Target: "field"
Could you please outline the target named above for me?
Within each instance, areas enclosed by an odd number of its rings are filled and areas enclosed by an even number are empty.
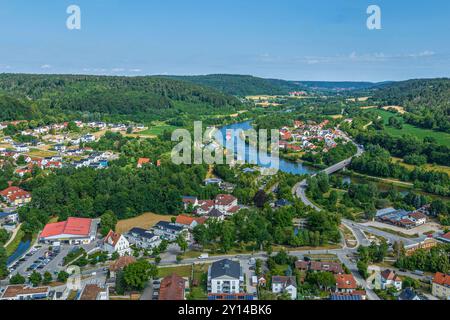
[[[137,217],[119,221],[116,226],[116,231],[120,233],[125,233],[134,227],[138,227],[142,228],[147,229],[153,226],[160,221],[171,221],[171,216],[167,215],[160,215],[152,213],[145,213]]]
[[[431,164],[426,164],[421,167],[423,167],[427,170],[437,171],[447,173],[449,176],[450,174],[450,167]],[[416,166],[404,163],[402,159],[393,157],[392,156],[392,160],[397,163],[408,169],[413,170]]]
[[[420,128],[409,124],[403,124],[403,128],[401,129],[394,128],[387,125],[389,118],[396,115],[393,113],[383,110],[375,110],[383,119],[385,124],[385,131],[389,134],[393,136],[397,136],[408,135],[416,136],[417,138],[422,139],[426,137],[432,137],[436,139],[437,143],[447,146],[450,146],[450,134],[427,129]]]
[[[31,157],[35,157],[42,158],[47,157],[54,156],[58,153],[53,151],[49,151],[38,149],[31,149],[29,153],[27,154]]]
[[[144,136],[146,135],[155,136],[161,135],[164,131],[171,131],[177,128],[173,126],[162,123],[161,124],[151,125],[149,125],[149,127],[147,130],[139,132],[138,134]]]

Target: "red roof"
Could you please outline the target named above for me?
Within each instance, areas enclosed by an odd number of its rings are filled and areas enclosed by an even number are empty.
[[[46,225],[41,233],[40,237],[43,238],[51,237],[64,234],[68,235],[87,236],[89,235],[90,229],[92,223],[92,219],[82,218],[78,218],[70,217],[66,222],[51,223]]]
[[[120,240],[121,236],[121,234],[117,233],[112,230],[110,230],[106,237],[105,236],[104,242],[109,244],[113,246],[116,246],[117,242]]]
[[[150,163],[150,159],[148,158],[139,158],[138,161],[137,165],[140,166],[144,165],[142,164],[146,164]]]
[[[178,224],[186,225],[190,226],[195,220],[198,224],[203,224],[206,220],[206,218],[196,218],[185,215],[179,215],[178,217],[177,215],[176,222]]]
[[[447,232],[447,233],[441,236],[443,238],[450,240],[450,232]]]
[[[175,274],[173,274],[164,278],[161,282],[160,287],[159,300],[184,300],[185,284],[186,280]]]
[[[335,276],[337,287],[339,289],[355,289],[357,288],[357,284],[355,279],[354,279],[353,275],[349,274],[340,274]]]
[[[0,196],[1,195],[9,200],[9,201],[14,202],[16,199],[21,198],[27,198],[31,197],[31,194],[28,192],[18,187],[12,186],[14,187],[9,187],[6,189],[0,192]]]
[[[450,276],[449,274],[445,274],[443,273],[437,272],[434,277],[433,282],[439,285],[446,286],[450,286]]]
[[[237,200],[234,196],[227,194],[220,194],[216,196],[216,204],[226,206],[231,204],[236,200]]]

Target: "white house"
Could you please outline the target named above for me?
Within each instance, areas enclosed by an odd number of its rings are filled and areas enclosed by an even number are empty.
[[[390,287],[394,287],[398,290],[402,290],[402,282],[401,278],[393,271],[388,269],[381,272],[381,288],[384,290]]]
[[[127,239],[122,235],[111,230],[110,230],[106,237],[104,238],[103,243],[103,249],[109,253],[113,253],[116,252],[121,256],[127,255],[131,255],[131,250],[130,245]]]
[[[290,296],[292,301],[297,299],[297,287],[296,280],[295,276],[273,276],[272,279],[272,292],[277,294],[288,293]]]
[[[133,228],[125,235],[127,239],[128,239],[130,243],[135,245],[139,248],[148,249],[152,249],[159,246],[162,241],[160,236],[156,235],[150,231],[140,228]]]
[[[243,272],[239,262],[234,261],[226,259],[214,262],[209,268],[208,271],[208,293],[219,294],[237,294],[243,292],[244,278]]]

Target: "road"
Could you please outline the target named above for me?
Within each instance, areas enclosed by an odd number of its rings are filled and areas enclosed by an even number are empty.
[[[359,145],[355,143],[348,137],[344,135],[344,139],[354,144],[357,148],[357,153],[351,157],[329,167],[321,171],[320,173],[324,173],[330,175],[343,169],[351,164],[353,158],[361,156],[364,153],[364,149]],[[313,208],[317,211],[321,211],[321,209],[309,200],[306,195],[307,179],[304,179],[293,187],[292,193],[302,201],[305,205]],[[311,176],[313,177],[317,175],[317,174]]]

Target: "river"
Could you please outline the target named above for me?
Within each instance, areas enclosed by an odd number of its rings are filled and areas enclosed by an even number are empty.
[[[221,139],[217,132],[215,137],[220,144],[224,147],[226,140],[226,131],[232,128],[233,132],[231,137],[235,142],[235,155],[237,155],[237,140],[243,141],[242,137],[237,133],[239,129],[244,131],[247,130],[252,129],[251,121],[244,122],[228,125],[220,128],[219,131],[221,134],[223,139]],[[287,173],[299,175],[315,173],[316,171],[301,164],[285,160],[280,158],[279,161],[279,170]],[[250,154],[255,155],[253,154],[258,154],[256,165],[266,168],[273,168],[274,166],[270,164],[265,164],[261,163],[260,157],[259,150],[246,142],[245,147],[245,155],[246,163],[248,163],[250,158]]]

